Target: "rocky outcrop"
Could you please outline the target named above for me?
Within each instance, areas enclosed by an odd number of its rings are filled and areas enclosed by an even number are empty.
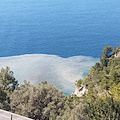
[[[77,87],[76,83],[77,85],[77,81],[76,80],[75,87],[75,93],[74,94],[79,97],[80,97],[86,93],[88,92],[88,90],[86,86],[82,85],[79,87]]]

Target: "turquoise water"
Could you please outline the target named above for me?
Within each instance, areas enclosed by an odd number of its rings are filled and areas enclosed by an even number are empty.
[[[100,57],[102,48],[107,45],[113,46],[119,46],[120,36],[120,1],[118,0],[61,0],[1,0],[0,3],[0,56],[2,57],[7,56],[11,56],[27,54],[36,54],[34,53],[43,54],[49,54],[58,55],[62,57],[68,57],[80,55],[98,57]]]

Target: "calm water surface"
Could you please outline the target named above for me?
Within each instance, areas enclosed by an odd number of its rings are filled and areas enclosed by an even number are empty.
[[[100,57],[102,48],[107,45],[113,46],[120,46],[120,1],[118,0],[61,0],[0,0],[0,57],[7,56],[12,56],[24,54],[32,54],[36,53],[45,54],[51,54],[58,55],[62,57],[67,57],[79,55],[98,57]]]

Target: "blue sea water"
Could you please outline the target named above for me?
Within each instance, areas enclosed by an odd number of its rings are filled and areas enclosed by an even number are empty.
[[[96,57],[100,57],[102,48],[107,45],[114,47],[116,46],[120,46],[120,0],[0,0],[0,57],[11,56],[21,55],[26,54],[51,54],[60,56],[66,58],[68,57],[80,55]]]

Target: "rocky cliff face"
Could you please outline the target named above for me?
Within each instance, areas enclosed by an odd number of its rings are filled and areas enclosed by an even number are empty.
[[[76,80],[75,87],[75,93],[74,94],[79,97],[80,97],[84,94],[88,92],[88,90],[86,86],[81,85],[81,87],[77,87],[76,83],[77,85],[77,81]]]

